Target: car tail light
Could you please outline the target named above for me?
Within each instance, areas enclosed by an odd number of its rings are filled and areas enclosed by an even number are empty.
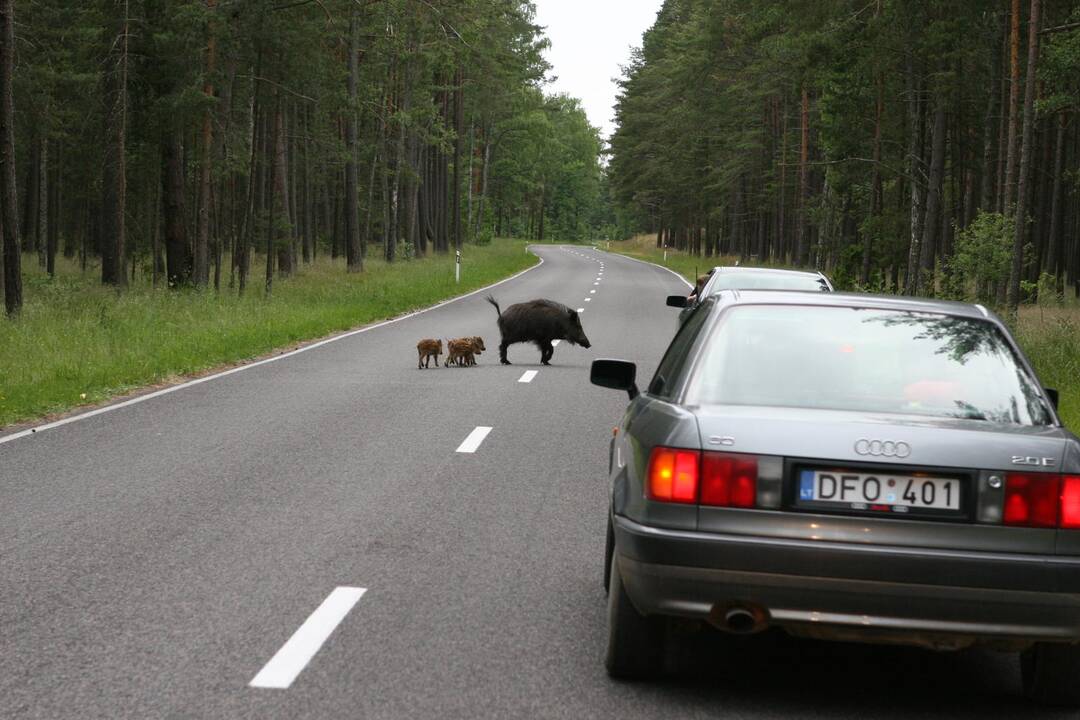
[[[707,452],[703,454],[700,504],[713,506],[751,508],[756,505],[756,488],[758,469],[756,458],[748,456]]]
[[[698,496],[700,453],[696,451],[657,447],[652,452],[649,465],[647,496],[653,501],[693,504],[697,502]]]
[[[1060,526],[1064,528],[1080,528],[1080,476],[1066,476],[1062,479],[1061,500],[1061,513]]]
[[[1061,476],[1055,474],[1039,473],[1007,473],[1004,504],[1004,524],[1009,525],[1033,527],[1058,527],[1059,507],[1062,501]]]

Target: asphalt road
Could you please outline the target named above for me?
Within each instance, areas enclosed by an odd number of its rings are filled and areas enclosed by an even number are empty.
[[[11,441],[0,440],[0,716],[21,718],[286,717],[442,718],[455,717],[1053,717],[1019,699],[1018,663],[1010,656],[978,651],[939,655],[911,649],[817,643],[769,635],[747,639],[688,631],[672,658],[677,673],[653,684],[627,684],[608,681],[602,666],[606,629],[601,573],[605,523],[607,442],[626,402],[625,396],[588,385],[588,362],[598,356],[633,358],[647,380],[673,332],[676,311],[664,306],[664,296],[686,287],[665,270],[580,247],[536,249],[544,264],[492,290],[502,305],[544,296],[581,308],[591,350],[559,344],[551,367],[541,367],[534,346],[512,346],[510,368],[498,365],[495,313],[480,294],[276,361]],[[420,338],[483,335],[490,349],[475,368],[416,370],[415,344]],[[457,451],[478,427],[491,428],[472,453]]]

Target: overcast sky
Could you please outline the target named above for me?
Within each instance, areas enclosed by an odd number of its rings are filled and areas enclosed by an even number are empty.
[[[546,56],[553,68],[551,72],[558,79],[548,87],[548,91],[563,92],[581,99],[591,123],[600,128],[604,137],[609,137],[614,128],[613,111],[617,90],[614,80],[621,75],[620,66],[627,63],[631,47],[640,46],[642,33],[653,24],[663,0],[535,0],[538,24],[545,27],[551,46]]]

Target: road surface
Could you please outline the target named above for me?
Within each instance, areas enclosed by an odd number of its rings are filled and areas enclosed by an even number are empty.
[[[509,368],[498,365],[496,315],[481,293],[301,353],[0,444],[0,716],[21,718],[284,717],[424,718],[601,717],[1052,717],[1020,700],[1016,659],[980,651],[941,656],[916,650],[816,643],[771,636],[742,639],[698,633],[681,638],[674,677],[651,684],[615,684],[604,674],[605,598],[601,583],[607,492],[605,482],[607,442],[626,403],[625,395],[588,385],[588,365],[595,356],[633,358],[647,381],[673,332],[676,311],[663,306],[665,294],[686,291],[683,282],[663,269],[580,247],[537,247],[544,264],[491,290],[502,305],[544,296],[581,308],[591,350],[559,344],[551,367],[541,367],[535,346],[512,346]],[[416,370],[415,344],[420,338],[483,335],[489,348],[476,368]]]

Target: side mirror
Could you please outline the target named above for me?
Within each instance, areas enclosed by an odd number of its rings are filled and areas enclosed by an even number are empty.
[[[612,359],[598,359],[593,361],[591,366],[590,381],[595,385],[608,388],[627,391],[631,400],[637,397],[639,393],[636,383],[636,364],[627,361]]]
[[[1044,390],[1050,401],[1055,410],[1057,410],[1059,406],[1059,392],[1057,389],[1045,387]]]
[[[688,297],[681,295],[669,295],[666,300],[666,305],[670,307],[683,308],[690,306]]]

